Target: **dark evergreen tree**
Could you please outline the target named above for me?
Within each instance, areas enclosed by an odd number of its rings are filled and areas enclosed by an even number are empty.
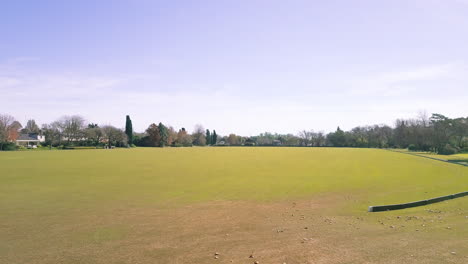
[[[329,140],[333,147],[342,147],[346,146],[346,136],[345,132],[338,127],[336,131],[337,132],[331,133],[329,135]]]
[[[212,145],[216,145],[217,141],[217,135],[215,130],[213,130],[213,133],[211,139],[211,143]]]
[[[162,147],[166,146],[168,141],[168,130],[166,126],[165,126],[160,122],[158,126],[159,131],[160,135],[160,139],[159,146]]]
[[[127,136],[128,140],[128,144],[131,145],[133,144],[133,133],[132,122],[128,114],[126,117],[126,120],[125,133]]]
[[[212,144],[211,141],[212,140],[210,132],[207,128],[206,133],[206,143],[207,145],[211,145]]]

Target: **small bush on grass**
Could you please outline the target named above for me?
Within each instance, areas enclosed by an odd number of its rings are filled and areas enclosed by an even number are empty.
[[[408,147],[408,150],[413,151],[417,151],[418,150],[416,146],[414,144],[410,144]]]
[[[447,145],[438,151],[438,154],[446,155],[450,155],[455,154],[458,152],[458,149],[448,144]]]

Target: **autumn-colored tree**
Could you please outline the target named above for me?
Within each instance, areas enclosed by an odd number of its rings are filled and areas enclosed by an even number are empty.
[[[18,121],[14,121],[10,126],[9,130],[8,131],[8,136],[7,141],[13,142],[14,141],[18,138],[20,133],[20,128],[21,130],[22,126]]]
[[[175,130],[172,126],[170,127],[169,127],[167,131],[168,131],[168,137],[167,141],[168,143],[166,144],[171,145],[172,145],[176,142],[178,133]]]
[[[181,145],[184,146],[191,146],[192,144],[192,138],[187,132],[184,127],[181,129],[180,129],[177,135],[176,143]]]
[[[159,145],[161,138],[161,137],[158,126],[154,123],[150,125],[146,131],[146,132],[148,135],[149,141],[149,145],[154,147],[159,146]]]

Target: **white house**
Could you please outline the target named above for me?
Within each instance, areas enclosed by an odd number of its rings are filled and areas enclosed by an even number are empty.
[[[33,133],[29,133],[31,134],[20,134],[16,141],[16,144],[28,147],[35,147],[40,143],[45,142],[45,136]]]

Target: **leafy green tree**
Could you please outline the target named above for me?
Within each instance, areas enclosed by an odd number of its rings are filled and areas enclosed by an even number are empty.
[[[332,133],[329,134],[329,140],[333,147],[342,147],[346,146],[346,135],[344,131],[339,128],[338,126],[336,132]]]
[[[127,136],[128,140],[128,144],[131,145],[133,144],[133,133],[132,122],[128,114],[126,117],[126,120],[125,133]]]
[[[448,144],[450,137],[452,124],[451,119],[443,115],[439,114],[432,114],[430,121],[432,123],[433,127],[433,145],[435,149],[435,152],[439,152],[441,150]]]
[[[464,145],[464,138],[468,139],[468,118],[457,118],[452,120],[453,125],[454,145],[460,148],[466,147]]]

